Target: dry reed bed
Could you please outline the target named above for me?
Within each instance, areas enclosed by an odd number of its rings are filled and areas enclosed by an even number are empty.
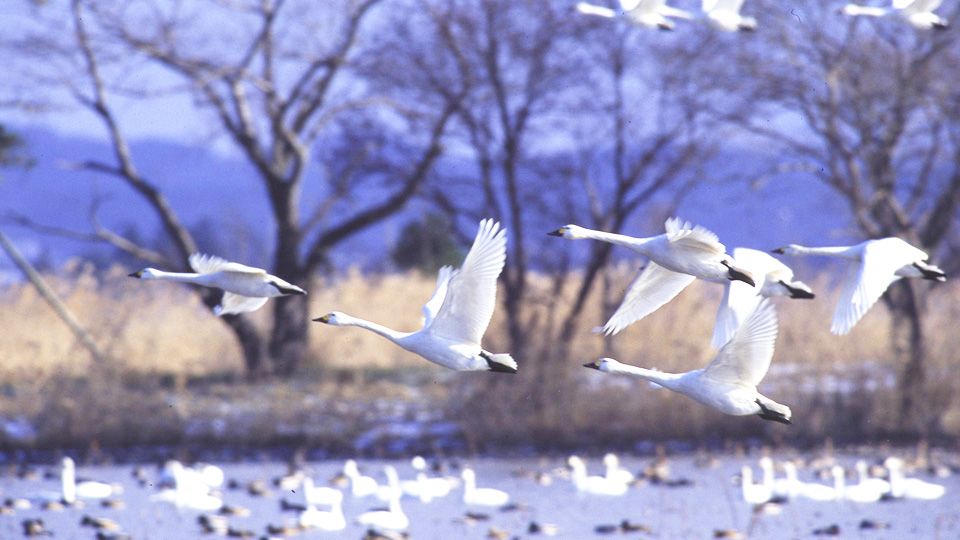
[[[797,423],[790,427],[723,416],[669,392],[583,369],[582,363],[602,355],[669,371],[700,368],[714,353],[709,344],[720,287],[698,282],[663,309],[611,339],[591,334],[591,328],[606,319],[603,306],[620,297],[634,270],[626,265],[608,270],[610,298],[604,299],[599,285],[587,304],[568,349],[559,350],[554,336],[570,305],[579,277],[572,276],[556,295],[549,276],[534,276],[522,318],[533,327],[518,375],[454,374],[435,368],[367,331],[311,326],[308,374],[312,384],[222,384],[201,389],[162,386],[160,380],[242,375],[242,363],[230,333],[185,287],[166,283],[142,283],[129,279],[119,267],[98,275],[80,262],[46,278],[114,360],[110,365],[96,366],[30,286],[16,284],[0,291],[0,377],[6,390],[0,394],[0,415],[25,415],[39,425],[41,442],[61,444],[95,438],[120,444],[184,440],[190,418],[214,419],[233,414],[230,403],[243,403],[252,428],[235,436],[265,443],[290,436],[315,441],[348,438],[378,419],[362,412],[379,398],[433,403],[462,424],[471,437],[498,445],[526,445],[532,441],[551,447],[619,444],[637,437],[714,439],[755,434],[773,439],[814,439],[828,435],[851,439],[876,437],[893,430],[896,414],[893,390],[866,383],[878,373],[896,373],[888,338],[889,314],[879,304],[848,337],[835,337],[828,330],[837,292],[824,275],[808,281],[819,294],[814,301],[777,301],[781,325],[773,372],[764,386],[773,397],[792,406]],[[318,315],[336,309],[406,331],[420,326],[420,307],[433,291],[434,278],[414,273],[371,276],[354,270],[310,287],[311,312]],[[931,394],[939,401],[942,433],[960,435],[959,379],[951,374],[960,337],[952,328],[960,310],[960,288],[948,283],[933,294],[927,327]],[[507,349],[506,319],[501,309],[494,318],[485,345],[496,351]],[[810,390],[832,375],[851,382],[844,392]],[[330,381],[331,372],[356,374],[338,385]],[[329,408],[344,401],[362,406],[337,412]],[[258,325],[267,324],[267,311],[252,315]]]

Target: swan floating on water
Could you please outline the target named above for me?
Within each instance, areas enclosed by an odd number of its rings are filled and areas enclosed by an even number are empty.
[[[628,490],[629,484],[618,479],[610,479],[604,476],[588,476],[585,462],[579,456],[569,456],[568,463],[572,471],[571,478],[578,492],[594,495],[615,496],[620,496],[625,494]]]
[[[404,513],[400,504],[401,491],[395,486],[396,472],[392,466],[386,466],[385,471],[390,480],[390,484],[394,489],[389,490],[389,506],[387,510],[374,510],[363,513],[357,518],[356,522],[376,530],[401,531],[406,530],[409,526],[409,519]]]
[[[618,0],[623,13],[620,13],[607,7],[584,2],[580,2],[576,5],[576,9],[583,14],[612,19],[623,17],[634,24],[651,28],[658,28],[662,30],[673,30],[675,25],[671,18],[693,19],[691,15],[686,11],[667,5],[666,0]]]
[[[756,388],[767,372],[773,355],[778,328],[776,315],[770,300],[764,299],[744,325],[739,329],[731,340],[721,348],[717,355],[705,368],[682,373],[669,373],[627,365],[610,358],[603,358],[583,366],[609,373],[628,375],[641,378],[687,396],[703,404],[727,414],[738,416],[758,414],[760,418],[790,425],[792,414],[790,408],[774,401],[759,393]]]
[[[496,304],[496,283],[506,261],[506,230],[492,219],[482,220],[473,244],[460,268],[456,270],[441,269],[434,294],[423,307],[425,322],[421,330],[414,332],[399,332],[375,323],[337,312],[329,313],[313,321],[336,326],[355,326],[369,330],[382,336],[403,348],[441,366],[460,371],[489,371],[511,373],[517,372],[517,364],[509,354],[499,354],[488,352],[481,347],[481,340],[491,320]]]
[[[299,514],[298,521],[301,527],[321,530],[326,531],[338,531],[346,528],[346,522],[344,514],[342,510],[342,501],[343,497],[341,492],[336,491],[339,497],[333,496],[329,501],[330,511],[320,511],[312,504],[308,504],[306,509]]]
[[[506,492],[498,489],[490,488],[480,488],[476,487],[476,476],[474,471],[469,468],[464,468],[461,472],[461,476],[464,483],[463,502],[468,505],[477,506],[485,506],[500,507],[506,505],[510,500],[510,495]]]
[[[722,283],[732,280],[742,280],[753,288],[757,284],[749,271],[739,267],[733,258],[726,254],[724,246],[715,234],[701,226],[694,226],[677,218],[670,218],[665,223],[666,234],[645,238],[638,238],[588,229],[573,224],[567,225],[547,234],[570,239],[592,239],[611,243],[631,249],[649,258],[649,263],[630,285],[620,306],[603,327],[603,334],[613,335],[653,312],[674,298],[696,278]]]
[[[851,246],[827,247],[809,247],[793,244],[773,250],[774,253],[792,255],[818,255],[846,259],[854,263],[849,266],[848,273],[831,325],[831,332],[838,335],[846,335],[876,302],[893,282],[903,277],[928,279],[941,282],[946,281],[946,275],[940,268],[927,262],[929,258],[925,252],[896,237],[889,237],[864,242]]]
[[[626,469],[621,467],[620,468],[619,459],[614,453],[608,453],[603,456],[603,461],[605,468],[605,477],[609,480],[623,483],[628,485],[635,481],[635,475]]]
[[[186,283],[220,289],[224,291],[220,304],[213,309],[217,316],[255,311],[264,305],[269,298],[291,295],[306,295],[305,290],[268,273],[262,269],[224,260],[218,257],[196,253],[189,256],[189,263],[194,272],[190,273],[167,272],[151,268],[146,268],[130,274],[130,277],[146,280],[159,280]]]
[[[106,499],[110,497],[114,494],[114,487],[108,483],[89,480],[76,481],[75,463],[73,459],[69,457],[64,457],[61,461],[61,479],[62,501],[68,504],[73,504],[79,499]]]

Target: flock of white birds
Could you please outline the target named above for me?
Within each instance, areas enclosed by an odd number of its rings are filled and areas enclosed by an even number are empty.
[[[577,3],[576,9],[582,14],[612,19],[622,18],[636,25],[672,31],[675,27],[674,19],[693,20],[697,18],[693,13],[667,5],[667,0],[619,0],[620,10],[584,2]],[[899,17],[917,29],[947,29],[948,21],[933,12],[941,6],[942,0],[891,0],[890,5],[883,7],[848,4],[839,9],[839,13],[849,16],[884,17]],[[744,0],[702,0],[701,10],[703,18],[712,26],[725,32],[752,31],[757,30],[757,19],[740,14]]]
[[[731,416],[757,415],[762,419],[791,424],[791,409],[759,393],[757,387],[767,373],[774,351],[779,322],[769,297],[782,296],[807,300],[815,296],[808,286],[794,278],[793,270],[764,252],[738,247],[731,257],[713,232],[672,217],[665,222],[666,233],[644,239],[594,230],[570,224],[548,234],[569,239],[592,239],[626,247],[647,258],[648,263],[628,288],[620,306],[599,331],[612,336],[668,303],[695,279],[724,284],[725,292],[718,312],[713,342],[720,350],[707,367],[683,373],[669,373],[627,365],[607,357],[584,365],[603,372],[635,376],[682,394]],[[506,262],[506,230],[493,220],[482,220],[472,246],[459,269],[441,268],[434,293],[423,307],[424,325],[418,332],[402,332],[340,312],[330,312],[314,321],[336,326],[353,326],[369,330],[432,362],[454,370],[516,373],[518,365],[509,354],[488,352],[480,344],[495,310],[497,280]],[[808,247],[793,244],[774,250],[777,254],[825,256],[848,259],[848,274],[830,327],[834,334],[847,334],[895,280],[909,277],[945,282],[945,272],[928,262],[928,254],[904,241],[893,237],[865,241],[854,246]],[[270,297],[306,292],[265,271],[207,256],[195,255],[189,259],[196,273],[171,273],[148,268],[130,275],[137,278],[175,281],[224,289],[224,305],[214,310],[218,315],[259,308]]]

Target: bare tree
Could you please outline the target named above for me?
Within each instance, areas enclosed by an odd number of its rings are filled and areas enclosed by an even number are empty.
[[[294,283],[305,283],[331,250],[359,232],[397,212],[421,188],[441,151],[440,141],[460,99],[454,91],[408,104],[394,100],[387,90],[362,80],[355,64],[377,62],[368,58],[363,35],[385,31],[372,15],[384,0],[340,0],[320,6],[307,1],[255,0],[157,3],[148,1],[107,3],[72,0],[69,19],[73,32],[69,40],[51,31],[29,35],[11,45],[22,54],[58,55],[60,62],[78,71],[51,77],[48,70],[37,75],[38,82],[70,92],[76,102],[98,115],[106,129],[114,152],[111,161],[89,160],[76,166],[112,176],[133,189],[152,209],[178,254],[173,261],[97,224],[96,235],[118,248],[148,261],[186,267],[188,255],[198,249],[193,238],[163,193],[162,181],[144,177],[136,167],[116,104],[120,97],[146,98],[166,90],[151,82],[131,83],[130,70],[157,70],[179,82],[173,88],[191,94],[196,113],[211,118],[257,172],[267,196],[275,230],[272,272]],[[223,317],[241,343],[248,373],[293,374],[304,355],[308,324],[307,303],[304,297],[289,297],[273,303],[273,323],[267,343],[244,317]],[[320,198],[307,206],[301,198],[305,181],[321,183]],[[218,300],[208,292],[202,292],[208,306]]]
[[[806,172],[811,180],[824,184],[845,201],[859,234],[872,238],[898,236],[928,251],[939,263],[954,270],[960,267],[960,252],[956,240],[957,205],[960,200],[960,139],[958,135],[958,96],[953,82],[958,76],[958,42],[954,33],[918,32],[892,19],[846,21],[825,8],[797,9],[794,17],[765,20],[758,44],[732,53],[739,61],[721,68],[736,71],[736,78],[715,71],[708,76],[727,86],[730,108],[719,112],[728,120],[776,144],[784,156],[777,169]],[[936,428],[937,412],[917,400],[925,383],[924,315],[928,284],[901,279],[883,299],[893,315],[892,334],[894,352],[904,367],[900,381],[899,426],[906,432],[927,432]]]

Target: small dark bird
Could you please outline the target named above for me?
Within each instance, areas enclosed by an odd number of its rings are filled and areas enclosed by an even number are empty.
[[[839,536],[841,532],[839,525],[833,524],[826,527],[819,528],[812,531],[812,534],[818,536]]]
[[[868,519],[862,519],[859,525],[859,530],[880,530],[892,528],[890,522],[884,522],[876,521]]]
[[[36,518],[38,519],[27,519],[22,522],[23,534],[28,537],[41,536],[51,536],[54,534],[46,528],[42,519]]]
[[[82,517],[80,524],[82,526],[88,526],[99,530],[112,531],[116,532],[121,530],[120,524],[108,518],[102,518],[86,515]]]

